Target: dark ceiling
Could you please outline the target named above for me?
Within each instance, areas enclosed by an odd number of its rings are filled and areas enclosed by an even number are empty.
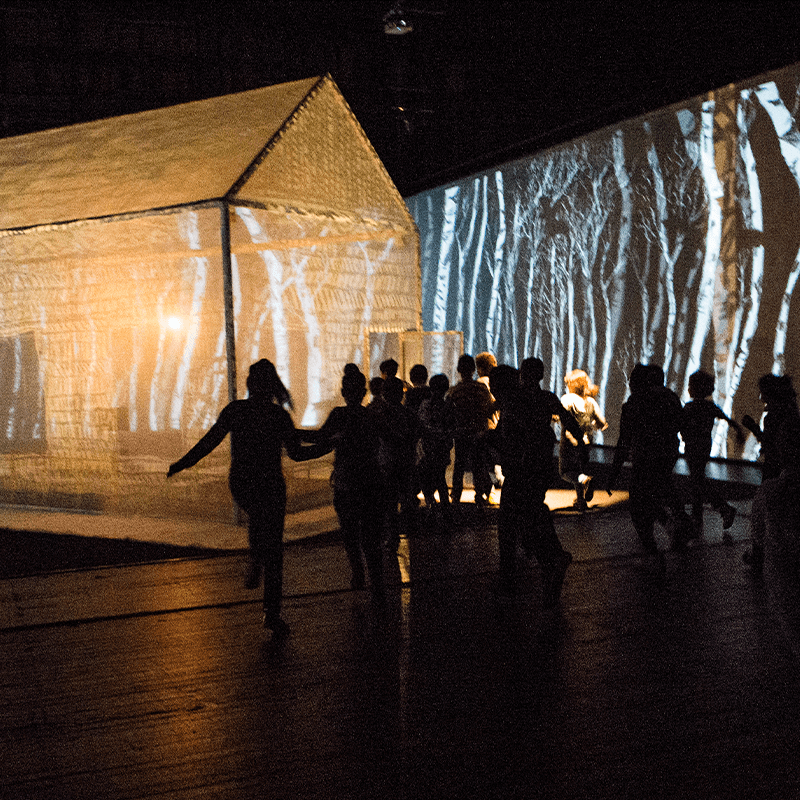
[[[414,30],[403,36],[386,36],[382,21],[395,2],[314,0],[184,2],[0,2],[3,35],[2,134],[9,135],[188,101],[331,72],[401,192],[405,196],[621,120],[800,60],[800,7],[793,3],[626,3],[482,2],[422,0],[399,4]]]

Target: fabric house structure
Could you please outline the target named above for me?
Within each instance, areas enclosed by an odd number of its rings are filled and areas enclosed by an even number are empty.
[[[165,469],[208,429],[229,399],[245,396],[248,366],[263,356],[272,360],[293,395],[295,423],[309,428],[321,423],[337,398],[344,363],[363,363],[366,331],[420,329],[419,235],[404,203],[333,80],[325,76],[0,141],[0,502],[156,515],[185,515],[230,521],[232,510],[227,488],[229,449],[225,443],[197,467],[167,481]]]

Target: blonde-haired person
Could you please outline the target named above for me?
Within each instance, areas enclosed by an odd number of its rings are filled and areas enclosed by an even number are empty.
[[[592,384],[587,373],[579,368],[568,373],[564,379],[567,391],[561,398],[562,405],[572,414],[583,432],[583,445],[590,445],[594,432],[605,430],[608,426],[594,397],[598,394],[598,387]],[[575,507],[582,512],[586,511],[593,496],[592,477],[587,473],[588,465],[588,448],[579,446],[574,436],[562,426],[559,454],[559,471],[562,478],[573,485],[576,491]]]

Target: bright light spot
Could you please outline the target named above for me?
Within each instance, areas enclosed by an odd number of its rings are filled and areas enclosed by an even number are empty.
[[[169,328],[173,330],[177,330],[181,328],[182,323],[180,318],[176,316],[172,316],[167,319],[167,324]]]

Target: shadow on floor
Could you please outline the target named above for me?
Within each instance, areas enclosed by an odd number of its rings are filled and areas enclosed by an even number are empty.
[[[50,572],[180,559],[229,555],[239,551],[143,542],[126,539],[115,539],[30,531],[18,531],[0,528],[0,579],[14,578]]]

